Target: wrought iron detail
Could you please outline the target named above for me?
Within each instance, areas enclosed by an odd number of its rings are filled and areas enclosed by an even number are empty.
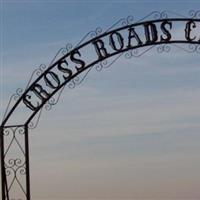
[[[200,18],[200,10],[194,11],[196,10],[190,10],[189,12],[189,16],[193,18],[194,19],[196,19]]]
[[[1,127],[1,143],[3,140],[4,146],[4,150],[2,151],[2,155],[4,159],[4,162],[2,162],[2,195],[5,200],[10,200],[16,198],[23,200],[27,200],[30,199],[30,191],[29,168],[29,153],[28,148],[29,150],[28,137],[28,127],[23,125],[19,125],[17,126],[11,126]]]
[[[200,23],[200,10],[190,10],[187,15],[180,14],[172,11],[165,10],[163,11],[154,11],[140,19],[136,19],[133,15],[120,19],[104,31],[99,27],[94,30],[87,33],[76,45],[68,44],[59,50],[49,65],[40,65],[38,69],[34,70],[24,90],[20,88],[12,95],[9,101],[0,127],[1,151],[1,164],[2,186],[2,200],[22,199],[26,200],[30,200],[29,148],[28,134],[28,130],[36,128],[39,122],[43,110],[51,110],[53,106],[57,104],[63,91],[67,87],[73,89],[84,81],[92,69],[99,72],[110,67],[114,63],[121,57],[128,59],[133,58],[138,58],[142,56],[146,53],[155,48],[157,53],[169,53],[173,47],[180,49],[188,53],[200,53],[200,41],[195,41],[188,36],[183,39],[172,39],[169,36],[169,27],[162,32],[166,38],[158,40],[153,34],[157,32],[151,33],[148,29],[149,24],[154,30],[153,24],[160,24],[160,28],[164,24],[171,22]],[[125,31],[142,26],[146,31],[143,36],[147,40],[144,42],[140,41],[137,37],[137,33],[133,36],[137,38],[138,44],[133,46],[129,45],[122,45],[123,38],[121,39],[120,31]],[[30,114],[22,125],[7,126],[8,120],[21,102],[26,108],[30,110]],[[93,43],[92,49],[96,53],[92,61],[86,63],[85,60],[81,60],[81,54],[79,50],[86,48]],[[30,104],[31,95],[28,93],[31,91],[36,93],[40,97],[41,103]],[[112,52],[107,54],[106,47],[103,40],[107,37],[110,43],[106,45],[112,47]],[[112,37],[113,33],[117,35],[119,44],[121,48],[116,47]],[[68,67],[67,57],[75,64],[73,69]],[[48,91],[44,90],[40,80],[46,86],[50,86]],[[65,67],[60,67],[63,60],[66,65]],[[51,81],[47,77],[48,72],[52,77]],[[60,76],[56,72],[66,72]],[[50,83],[54,80],[56,85]],[[34,88],[37,84],[37,90],[33,90]],[[14,190],[14,185],[19,189]],[[100,41],[100,47],[96,44]],[[62,80],[57,77],[65,77]],[[153,35],[154,40],[150,41]],[[103,54],[100,53],[103,48]],[[189,33],[189,29],[185,32]]]
[[[4,114],[3,119],[4,120],[9,110],[12,108],[13,104],[14,104],[19,100],[22,95],[24,91],[22,88],[18,88],[14,94],[10,97],[9,101]]]
[[[134,16],[130,15],[128,17],[119,19],[117,22],[116,22],[105,31],[108,32],[114,28],[122,26],[124,26],[132,24],[134,21]]]
[[[200,44],[194,44],[182,45],[174,44],[172,45],[188,53],[198,53],[199,55],[200,51]]]

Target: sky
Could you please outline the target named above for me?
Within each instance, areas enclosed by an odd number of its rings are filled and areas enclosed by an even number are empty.
[[[101,71],[92,70],[82,84],[74,89],[65,88],[57,105],[50,111],[44,111],[37,128],[30,131],[31,196],[35,200],[97,199],[200,199],[200,170],[200,132],[200,109],[198,105],[200,100],[199,53],[188,53],[173,46],[170,52],[160,54],[154,48],[146,53],[142,57],[129,59],[121,58],[110,67]],[[189,10],[198,10],[200,6],[199,1],[111,1],[59,1],[48,0],[44,1],[34,0],[25,1],[19,0],[1,0],[1,22],[0,29],[1,35],[0,104],[1,121],[10,96],[19,88],[25,88],[32,72],[42,64],[49,64],[60,48],[69,43],[75,45],[90,31],[100,27],[105,30],[120,19],[133,14],[135,22],[153,11],[170,10],[188,16]]]

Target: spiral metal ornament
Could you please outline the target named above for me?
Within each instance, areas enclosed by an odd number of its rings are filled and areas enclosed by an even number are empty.
[[[101,27],[97,27],[96,29],[87,33],[75,46],[76,47],[77,47],[83,43],[86,39],[92,39],[96,37],[102,33],[103,31]]]
[[[173,44],[174,47],[175,45],[175,47],[184,51],[188,53],[198,53],[199,55],[200,51],[200,44],[191,44],[187,45],[189,44],[185,45],[181,45]]]
[[[27,134],[25,126],[8,126],[3,129],[4,139],[4,141],[9,145],[5,146],[4,153],[4,161],[5,173],[7,185],[7,190],[13,195],[11,196],[15,196],[15,195],[11,189],[14,185],[18,185],[19,189],[24,196],[25,198],[27,195],[26,177],[27,173],[27,153],[25,150],[26,146],[23,145],[26,140]],[[18,153],[16,155],[16,149]]]
[[[193,17],[192,18],[196,19],[200,18],[200,10],[194,11],[196,10],[190,10],[189,13],[189,17]]]
[[[129,59],[133,57],[132,52],[132,50],[128,50],[130,51],[125,52],[124,57],[127,59]]]
[[[65,47],[60,50],[60,52],[63,54],[61,55],[66,55],[68,53],[73,49],[73,45],[70,43],[68,43]]]
[[[104,60],[100,62],[96,65],[95,66],[96,71],[100,72],[103,68],[105,68],[108,63],[108,61],[106,60]]]
[[[160,53],[169,53],[171,49],[172,48],[168,45],[164,44],[163,45],[159,45],[157,48],[157,52]]]
[[[19,99],[22,95],[24,91],[22,88],[18,88],[16,91],[10,98],[5,111],[3,117],[4,120],[6,116],[12,105],[14,105]]]
[[[40,113],[36,116],[34,118],[30,123],[29,121],[28,128],[31,129],[35,129],[37,126],[39,122],[43,109],[42,109],[38,112]]]
[[[78,76],[74,78],[68,83],[68,87],[69,89],[73,89],[78,85],[79,85],[82,79]]]
[[[97,28],[93,31],[89,32],[89,35],[91,39],[95,38],[96,37],[102,33],[102,29],[103,28],[99,27]]]
[[[157,20],[162,19],[166,19],[168,16],[168,11],[160,11],[162,12],[158,11],[153,11],[147,15],[139,20],[137,20],[137,22],[141,22],[148,19],[151,20],[149,19]]]
[[[28,88],[33,80],[34,77],[39,77],[47,68],[48,67],[44,64],[41,64],[37,69],[32,72],[34,73],[32,73],[30,78],[27,84],[26,89]]]
[[[128,17],[119,19],[119,20],[109,27],[106,31],[107,32],[113,29],[114,28],[122,26],[124,26],[132,24],[134,21],[134,16],[130,15]]]
[[[192,53],[196,52],[194,53],[200,53],[200,45],[196,44],[190,44],[189,47],[189,51]]]
[[[44,108],[46,111],[50,111],[52,109],[52,105],[51,104],[47,102],[44,106]]]

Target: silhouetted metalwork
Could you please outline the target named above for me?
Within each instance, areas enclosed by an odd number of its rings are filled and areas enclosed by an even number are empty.
[[[28,129],[27,125],[20,125],[16,126],[6,126],[1,128],[1,133],[3,136],[3,140],[1,140],[1,142],[4,147],[3,151],[1,151],[4,162],[0,163],[2,164],[2,199],[6,199],[10,200],[12,199],[8,197],[15,197],[18,199],[30,199],[30,183],[29,176],[30,178],[29,169],[29,148],[28,133]]]
[[[1,148],[1,165],[2,187],[2,200],[21,199],[30,200],[30,183],[29,160],[29,147],[28,130],[36,128],[43,110],[51,110],[52,106],[56,105],[65,86],[72,89],[83,82],[92,69],[99,71],[105,68],[108,68],[122,56],[127,59],[136,57],[140,57],[155,47],[158,53],[169,53],[172,47],[178,48],[189,53],[200,53],[200,37],[198,40],[190,35],[191,29],[196,27],[196,23],[200,23],[200,11],[192,11],[189,12],[189,18],[181,14],[170,11],[165,11],[161,12],[155,11],[151,13],[139,20],[135,20],[133,16],[129,16],[125,18],[120,19],[105,31],[100,27],[86,34],[77,45],[73,48],[72,44],[67,44],[65,48],[60,49],[48,66],[42,64],[33,72],[29,81],[24,90],[20,88],[16,90],[16,93],[12,95],[9,102],[0,128]],[[179,39],[174,39],[171,32],[172,24],[177,22],[185,23],[185,38]],[[26,118],[21,120],[20,125],[11,125],[9,121],[11,117],[18,118],[14,115],[19,107],[24,108],[23,112],[27,112]],[[82,54],[86,55],[93,51],[93,58],[82,58]],[[157,24],[162,34],[158,36]],[[135,29],[144,29],[144,33]],[[124,42],[125,40],[129,42],[125,46]],[[136,44],[132,45],[132,38]],[[106,44],[106,39],[110,42]],[[126,35],[123,31],[127,31]],[[169,15],[174,17],[169,18]],[[110,52],[107,51],[110,47]]]

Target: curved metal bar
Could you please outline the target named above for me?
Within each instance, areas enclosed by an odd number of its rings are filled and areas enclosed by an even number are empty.
[[[46,74],[62,60],[69,56],[72,51],[78,50],[87,45],[97,40],[106,36],[107,36],[113,32],[122,30],[126,29],[130,27],[134,27],[138,26],[143,25],[146,23],[156,23],[166,21],[166,20],[176,22],[180,21],[182,22],[190,20],[192,20],[196,22],[200,22],[200,19],[188,18],[169,18],[165,19],[161,19],[145,21],[133,24],[130,24],[113,30],[108,32],[106,32],[88,41],[75,48],[63,56],[49,67],[25,90],[23,94],[18,100],[12,108],[5,117],[1,125],[1,126],[5,126],[9,118],[19,104],[22,100],[23,98],[29,91],[34,85],[36,83]],[[196,44],[200,44],[198,41],[173,40],[175,41],[161,42],[156,42],[149,44],[144,44],[137,46],[135,46],[118,51],[110,54],[106,57],[102,59],[97,60],[86,66],[80,71],[79,71],[70,77],[69,80],[63,82],[56,90],[51,93],[47,99],[42,102],[42,103],[27,120],[24,124],[28,124],[36,114],[52,96],[58,91],[66,84],[69,82],[81,73],[87,69],[101,61],[106,59],[117,54],[125,52],[132,49],[142,48],[142,47],[155,45],[164,44],[185,43]]]
[[[33,118],[38,112],[54,94],[58,92],[62,87],[71,81],[80,74],[89,68],[98,63],[101,61],[102,61],[108,58],[116,55],[119,54],[119,52],[117,52],[115,53],[114,53],[110,55],[104,59],[99,60],[95,62],[94,62],[83,69],[82,71],[78,72],[72,76],[71,77],[70,79],[62,83],[56,90],[51,93],[47,99],[43,101],[43,102],[27,120],[25,123],[25,124],[29,124],[30,122]],[[175,43],[181,44],[179,43],[183,44],[187,44],[190,43],[191,45],[191,42],[181,41],[173,41],[166,43],[160,42],[156,44],[149,44],[151,45],[147,44],[136,48],[130,48],[133,49],[135,49],[139,48],[153,45],[168,44],[177,44]],[[199,42],[192,42],[192,44],[199,44]],[[130,49],[126,49],[126,50],[120,52],[121,53],[130,50]],[[23,94],[25,95],[28,93],[26,92]],[[24,96],[22,96],[21,101],[23,97]]]

